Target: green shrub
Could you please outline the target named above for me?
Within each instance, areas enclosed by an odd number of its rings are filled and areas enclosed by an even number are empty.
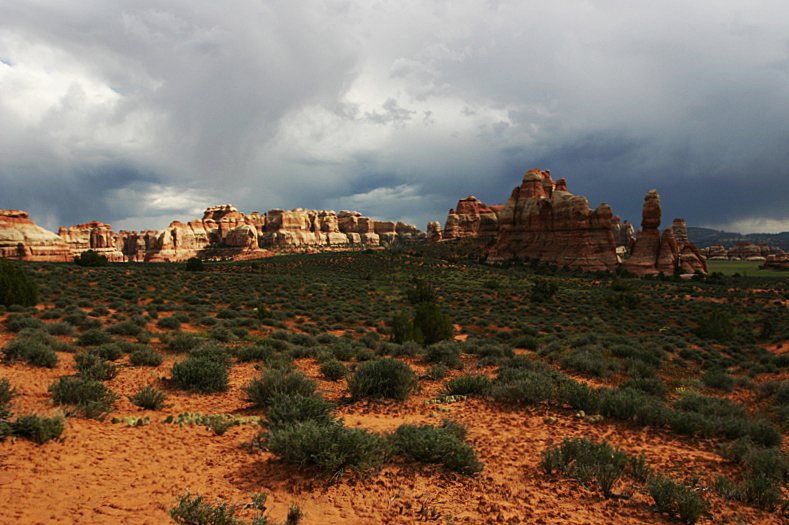
[[[13,434],[30,440],[38,444],[42,444],[48,441],[59,438],[64,429],[64,420],[62,416],[48,417],[42,417],[35,414],[22,415],[12,424]]]
[[[237,359],[241,362],[260,361],[267,361],[274,357],[276,352],[273,346],[259,342],[252,345],[242,347],[237,350],[236,355]]]
[[[618,447],[613,448],[605,441],[597,443],[585,438],[572,439],[567,437],[558,447],[543,451],[541,459],[541,468],[550,475],[555,469],[561,471],[566,475],[577,478],[583,483],[594,478],[599,483],[606,498],[611,497],[614,484],[622,476],[629,461],[627,454]]]
[[[709,316],[698,321],[698,325],[694,331],[695,335],[702,339],[708,339],[723,343],[734,339],[736,332],[734,327],[726,313],[720,310],[713,310]]]
[[[640,391],[659,398],[665,399],[668,395],[668,389],[658,377],[641,377],[630,379],[619,386],[620,389],[631,389]]]
[[[433,365],[427,369],[426,374],[427,377],[434,380],[439,380],[443,379],[448,375],[449,371],[448,367],[442,363],[437,364]]]
[[[571,408],[584,411],[591,414],[599,411],[602,399],[602,395],[600,391],[583,383],[568,379],[560,383],[557,390],[557,398],[560,404],[568,404]]]
[[[38,291],[34,281],[29,277],[19,265],[10,262],[4,259],[0,260],[0,305],[5,306],[18,305],[27,307],[36,305],[38,301]]]
[[[528,404],[534,404],[544,401],[550,401],[553,397],[555,389],[553,381],[548,376],[525,369],[504,369],[500,374],[491,391],[492,397],[498,401]]]
[[[378,466],[387,455],[386,442],[381,436],[366,429],[345,427],[339,422],[327,424],[314,421],[305,421],[276,429],[261,436],[263,447],[287,463],[303,466],[313,466],[328,474],[336,474],[346,469],[362,471]]]
[[[467,375],[453,378],[446,382],[444,386],[444,392],[449,395],[485,395],[490,389],[492,384],[489,378],[485,375]]]
[[[392,322],[392,333],[391,337],[393,342],[399,344],[403,344],[407,342],[412,341],[420,345],[424,342],[424,337],[420,329],[416,327],[411,321],[407,313],[403,312],[398,312],[394,314]]]
[[[181,321],[179,321],[176,317],[173,316],[169,317],[161,317],[157,319],[156,324],[158,328],[169,330],[180,330]]]
[[[484,466],[478,459],[474,449],[454,432],[451,427],[435,427],[431,425],[420,425],[406,424],[398,427],[391,437],[393,452],[418,461],[441,464],[450,469],[468,475],[473,475],[481,471]]]
[[[3,360],[7,362],[24,361],[31,365],[48,368],[53,368],[57,366],[58,358],[54,350],[47,344],[43,338],[32,336],[20,336],[9,342],[3,349]]]
[[[411,282],[413,286],[406,291],[406,296],[409,302],[413,305],[419,305],[423,303],[435,303],[438,299],[438,295],[433,286],[421,279],[417,278],[413,278]]]
[[[74,263],[79,266],[86,267],[102,267],[108,265],[108,258],[100,254],[93,250],[88,250],[79,255],[75,256]]]
[[[228,368],[209,357],[188,357],[184,361],[174,364],[171,370],[173,380],[183,388],[190,390],[204,393],[219,392],[223,392],[227,391],[229,387]]]
[[[562,368],[570,368],[584,374],[588,374],[595,377],[610,377],[618,368],[617,363],[606,358],[603,354],[601,348],[595,345],[592,345],[574,349],[564,357],[560,361]]]
[[[357,370],[348,381],[348,385],[352,398],[356,400],[363,398],[390,398],[403,401],[418,385],[417,379],[412,369],[404,362],[389,357],[377,360],[364,362],[358,366]]]
[[[308,378],[301,372],[292,373],[279,369],[270,369],[262,372],[260,377],[253,380],[242,388],[246,395],[246,401],[251,402],[255,407],[267,408],[277,395],[300,395],[306,397],[312,396],[317,388],[317,382]]]
[[[80,346],[95,346],[113,342],[111,335],[106,332],[99,329],[88,329],[79,336],[76,341],[76,344]]]
[[[332,381],[337,381],[346,377],[350,370],[341,362],[335,359],[332,359],[321,364],[320,369],[321,374],[326,378]]]
[[[193,349],[203,344],[205,340],[191,334],[181,333],[175,333],[167,343],[168,348],[174,352],[181,353],[189,352]]]
[[[124,345],[119,342],[104,343],[90,348],[87,351],[109,361],[113,361],[121,358],[125,354]],[[122,342],[128,344],[126,341]]]
[[[119,397],[99,381],[75,377],[64,377],[49,386],[48,390],[51,394],[52,402],[64,405],[71,405],[86,418],[101,419],[113,410],[113,403]]]
[[[130,321],[122,321],[106,328],[107,333],[118,335],[135,336],[139,334],[143,329],[140,325]]]
[[[429,346],[427,350],[425,358],[427,362],[443,364],[450,368],[461,369],[464,367],[463,362],[460,357],[460,347],[456,342],[446,341]]]
[[[151,386],[147,385],[132,396],[128,397],[129,401],[136,406],[149,410],[160,410],[167,396],[162,392]]]
[[[735,381],[733,377],[729,376],[725,371],[718,369],[710,369],[703,374],[701,378],[704,385],[710,388],[723,390],[730,393],[733,389]]]
[[[318,394],[305,395],[299,394],[277,394],[269,400],[266,415],[266,425],[269,431],[297,423],[311,421],[321,424],[328,424],[334,422],[334,405]]]
[[[424,344],[428,345],[432,345],[441,341],[453,338],[453,324],[449,315],[442,312],[440,308],[436,303],[430,302],[423,302],[417,307],[413,323],[414,329],[420,331],[423,337]]]
[[[9,332],[19,332],[26,329],[40,330],[45,328],[45,324],[29,315],[18,312],[10,312],[7,316],[4,323]]]
[[[0,380],[0,419],[8,419],[11,415],[10,402],[16,394],[15,389],[10,384],[9,379],[4,378]]]
[[[152,348],[148,346],[144,346],[135,350],[130,355],[130,364],[133,366],[148,366],[157,367],[162,363],[164,359],[162,355],[158,353]]]
[[[74,356],[76,366],[79,376],[87,380],[106,381],[112,379],[118,375],[118,371],[117,366],[112,364],[96,354],[89,352],[83,352]]]
[[[203,262],[200,258],[196,257],[192,257],[187,260],[185,267],[186,271],[193,272],[200,272],[204,271],[204,267]]]
[[[559,287],[558,283],[554,280],[551,280],[539,278],[535,278],[531,287],[531,294],[530,296],[531,302],[538,303],[544,303],[551,302],[558,291]]]
[[[658,473],[649,482],[648,487],[650,495],[653,499],[658,509],[671,515],[677,515],[681,521],[687,525],[694,525],[706,510],[706,503],[699,492],[688,486],[680,483],[676,483],[670,478]]]
[[[204,343],[189,350],[189,357],[194,358],[205,357],[219,364],[229,370],[231,368],[233,361],[231,354],[226,347],[214,342],[209,341]]]

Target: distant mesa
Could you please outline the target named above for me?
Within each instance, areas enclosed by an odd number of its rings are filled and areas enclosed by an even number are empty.
[[[241,260],[272,255],[276,252],[336,250],[425,242],[428,236],[413,225],[400,222],[376,221],[357,212],[343,211],[338,215],[333,211],[296,209],[289,211],[274,209],[262,215],[257,212],[247,215],[240,212],[232,205],[226,204],[207,208],[202,218],[197,218],[185,223],[174,221],[164,230],[123,231],[113,232],[110,225],[97,221],[60,228],[57,235],[34,224],[25,212],[14,210],[0,211],[0,257],[12,259],[36,261],[72,261],[74,257],[88,250],[93,250],[113,261],[182,261],[196,256],[205,258],[226,256]]]

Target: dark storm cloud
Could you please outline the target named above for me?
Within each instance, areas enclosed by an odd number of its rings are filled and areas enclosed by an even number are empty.
[[[789,140],[789,43],[785,29],[789,5],[781,1],[670,1],[647,4],[612,0],[502,1],[493,2],[416,0],[394,4],[336,0],[231,2],[145,0],[128,4],[85,0],[47,3],[3,3],[0,13],[0,206],[26,209],[48,227],[96,219],[129,228],[162,228],[171,220],[198,216],[204,206],[230,202],[244,211],[297,207],[352,209],[383,218],[413,221],[422,229],[428,220],[443,220],[458,199],[473,194],[489,203],[503,203],[530,167],[550,169],[555,178],[565,177],[572,192],[586,196],[592,207],[605,201],[620,215],[638,224],[644,193],[654,187],[661,193],[665,222],[682,215],[691,224],[745,229],[758,227],[789,230],[789,209],[782,205],[789,181],[784,151]]]

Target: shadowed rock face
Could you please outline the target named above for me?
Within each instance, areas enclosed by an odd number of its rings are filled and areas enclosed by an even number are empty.
[[[639,276],[662,274],[666,275],[685,274],[694,274],[697,270],[707,274],[706,260],[696,246],[689,242],[684,219],[675,219],[670,227],[663,231],[662,236],[659,230],[662,210],[658,192],[654,189],[647,192],[642,213],[642,228],[631,243],[630,258],[623,263],[623,269]]]
[[[498,212],[502,208],[489,207],[472,195],[459,201],[456,209],[451,209],[447,217],[442,237],[446,240],[461,238],[492,237],[498,235]]]
[[[68,228],[60,227],[58,234],[68,244],[72,257],[79,255],[88,250],[93,250],[102,255],[112,262],[121,262],[127,260],[123,250],[123,242],[121,237],[111,231],[111,226],[94,220],[88,223],[75,225]]]
[[[499,229],[497,241],[488,256],[488,262],[500,262],[514,257],[538,259],[542,262],[582,269],[586,271],[615,270],[618,264],[614,238],[611,228],[613,216],[611,208],[605,202],[592,211],[585,197],[573,195],[567,191],[567,184],[563,178],[554,183],[549,172],[531,168],[524,176],[521,185],[515,188],[499,215]]]
[[[0,210],[0,258],[47,262],[68,262],[74,260],[67,242],[54,233],[38,226],[29,219],[26,212],[18,210]]]

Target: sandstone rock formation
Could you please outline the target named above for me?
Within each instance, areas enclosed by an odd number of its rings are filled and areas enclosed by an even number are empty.
[[[498,213],[494,207],[489,207],[472,195],[459,201],[456,208],[449,211],[443,232],[443,239],[449,240],[459,238],[492,237],[498,235],[499,223]],[[501,212],[501,206],[497,210]]]
[[[770,256],[770,247],[766,244],[760,244],[758,245],[747,242],[738,242],[737,244],[728,250],[726,255],[729,260],[741,260],[764,261],[769,254]]]
[[[57,234],[68,244],[72,257],[78,256],[85,251],[92,250],[106,257],[111,262],[122,262],[127,259],[123,251],[123,241],[112,231],[110,225],[95,220],[88,223],[75,225],[68,228],[62,226]]]
[[[702,254],[709,260],[728,260],[727,252],[724,246],[719,244],[715,244],[701,250]]]
[[[442,238],[442,232],[440,222],[436,221],[428,222],[427,229],[427,240],[430,242],[439,242]]]
[[[706,260],[696,246],[689,242],[687,236],[687,231],[684,219],[675,219],[670,227],[663,231],[662,236],[659,229],[662,211],[659,194],[654,188],[647,193],[642,212],[642,228],[631,244],[630,258],[623,263],[623,269],[639,276],[663,274],[668,275],[674,275],[678,272],[684,274],[694,274],[697,270],[707,274]]]
[[[626,219],[622,224],[620,215],[615,215],[612,220],[612,225],[611,227],[617,247],[629,247],[632,240],[635,234],[634,227]]]
[[[760,267],[764,269],[783,270],[789,270],[789,253],[773,253],[766,256],[765,261],[766,262]]]
[[[66,262],[73,261],[73,257],[66,241],[54,233],[38,226],[30,220],[26,212],[19,210],[0,210],[0,258],[34,261],[51,262]]]
[[[503,261],[513,257],[538,259],[545,263],[578,268],[588,271],[615,270],[617,266],[614,237],[611,228],[613,213],[605,202],[592,211],[585,197],[571,195],[563,178],[554,183],[549,172],[531,168],[524,176],[521,185],[515,188],[499,215],[499,229],[497,241],[489,253],[488,262]]]

